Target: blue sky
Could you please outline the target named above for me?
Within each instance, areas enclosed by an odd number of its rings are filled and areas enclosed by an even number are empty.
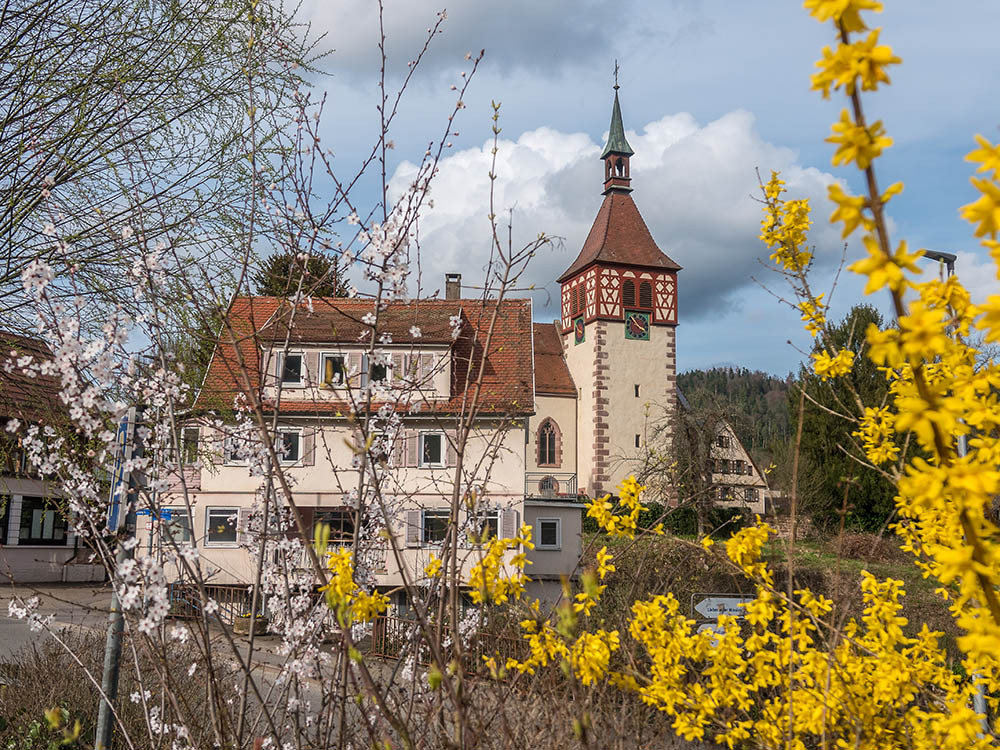
[[[623,115],[631,145],[634,197],[660,247],[684,268],[680,275],[679,370],[729,364],[783,374],[795,368],[809,342],[795,314],[753,280],[764,281],[779,297],[785,290],[759,261],[767,256],[759,242],[755,168],[783,170],[792,195],[812,199],[815,227],[817,289],[829,289],[845,250],[837,232],[827,226],[826,184],[837,178],[860,192],[857,170],[830,167],[831,146],[823,142],[844,103],[838,97],[826,102],[809,89],[809,77],[823,45],[831,43],[831,30],[814,22],[796,2],[689,0],[601,2],[594,0],[463,0],[447,8],[447,20],[406,94],[392,138],[391,184],[398,193],[431,139],[441,135],[470,51],[487,50],[433,189],[434,207],[421,221],[423,286],[432,290],[446,271],[460,271],[468,284],[480,282],[489,239],[487,212],[491,99],[502,102],[498,189],[499,206],[513,210],[514,238],[527,241],[541,232],[562,238],[562,243],[539,254],[529,272],[537,321],[555,318],[556,277],[576,257],[599,205],[602,173],[598,156],[610,121],[612,61],[619,59]],[[963,155],[972,149],[974,133],[1000,138],[1000,56],[996,55],[995,29],[1000,27],[1000,4],[990,1],[890,0],[884,13],[870,18],[904,63],[891,71],[893,85],[866,98],[869,119],[882,119],[895,144],[878,165],[883,186],[901,179],[907,187],[890,207],[895,237],[917,246],[959,253],[958,273],[978,297],[999,291],[993,270],[957,211],[974,197]],[[315,82],[329,97],[321,129],[341,168],[349,171],[370,151],[377,121],[377,19],[374,0],[311,0],[300,11],[331,52],[324,65],[329,74]],[[424,0],[386,0],[386,26],[390,81],[399,81],[442,7]],[[862,296],[860,283],[844,273],[833,296],[833,316],[838,317]],[[373,180],[362,186],[370,201],[378,199]],[[850,245],[846,260],[857,257],[858,247]]]

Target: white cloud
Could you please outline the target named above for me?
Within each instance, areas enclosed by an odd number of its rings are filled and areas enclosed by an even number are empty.
[[[817,246],[817,271],[840,261],[842,244],[838,233],[825,222],[831,210],[825,196],[832,175],[798,164],[794,151],[764,141],[755,129],[753,115],[739,109],[702,126],[689,114],[668,115],[645,126],[640,133],[627,133],[635,153],[632,162],[634,198],[660,248],[682,266],[679,284],[682,322],[739,308],[743,291],[762,270],[757,258],[766,258],[766,250],[758,239],[760,216],[756,169],[766,178],[772,168],[781,171],[792,196],[810,198],[814,207],[815,230],[812,239]],[[525,244],[542,232],[564,238],[563,246],[543,250],[533,262],[526,281],[548,292],[535,294],[536,318],[550,319],[556,316],[557,286],[554,281],[577,256],[602,200],[602,168],[598,159],[601,147],[585,134],[569,134],[541,127],[499,144],[495,205],[499,213],[512,208],[515,244]],[[444,272],[461,271],[467,283],[480,284],[489,249],[489,177],[492,141],[480,148],[460,151],[443,160],[431,191],[435,205],[421,220],[422,267],[425,290],[439,288]],[[414,176],[414,165],[403,162],[392,177],[391,190],[397,196]]]

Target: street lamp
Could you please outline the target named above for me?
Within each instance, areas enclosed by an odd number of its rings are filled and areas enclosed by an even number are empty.
[[[980,681],[973,697],[973,707],[976,712],[982,715],[981,724],[983,736],[990,731],[986,711],[987,711],[984,686]],[[929,250],[924,250],[924,257],[945,264],[947,277],[954,276],[956,254]],[[957,453],[960,458],[967,454],[967,436],[963,434],[958,436],[957,443]]]
[[[954,274],[955,266],[955,262],[957,258],[956,254],[930,250],[925,250],[923,256],[929,259],[938,261],[945,264],[948,278]]]

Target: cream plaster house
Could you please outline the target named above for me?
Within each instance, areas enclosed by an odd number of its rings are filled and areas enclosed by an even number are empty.
[[[88,582],[104,580],[104,566],[91,563],[91,551],[77,538],[53,483],[40,479],[23,451],[18,437],[6,429],[9,419],[24,424],[57,425],[66,418],[59,410],[59,377],[40,375],[29,378],[15,363],[26,356],[38,363],[52,358],[52,353],[43,341],[0,331],[0,358],[13,365],[0,367],[0,582],[34,583],[51,582]]]

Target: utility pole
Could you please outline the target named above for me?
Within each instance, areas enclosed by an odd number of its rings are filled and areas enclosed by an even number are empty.
[[[95,734],[94,750],[109,750],[114,726],[113,707],[117,697],[124,620],[117,591],[113,586],[108,624],[101,689],[103,695],[100,701]],[[143,478],[140,472],[127,471],[123,468],[121,474],[113,476],[110,494],[109,525],[111,531],[119,531],[116,558],[116,566],[133,557],[134,545],[125,543],[134,538],[136,529],[136,505]],[[120,460],[122,468],[130,459],[143,458],[143,445],[137,434],[137,428],[141,424],[142,408],[131,407],[128,411],[125,441],[119,448],[122,452],[116,461],[116,469]],[[124,492],[123,507],[116,508],[116,496]]]

